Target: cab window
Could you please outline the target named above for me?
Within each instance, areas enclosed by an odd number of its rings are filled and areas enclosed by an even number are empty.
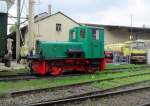
[[[71,31],[71,37],[74,41],[76,38],[76,36],[75,31]]]
[[[80,30],[80,36],[83,40],[85,37],[85,30],[81,29],[83,30]]]
[[[130,45],[132,49],[144,49],[145,48],[145,44],[142,42],[133,42],[135,43],[131,43],[131,45]]]
[[[97,29],[93,29],[92,32],[93,36],[93,40],[99,40],[99,30]]]

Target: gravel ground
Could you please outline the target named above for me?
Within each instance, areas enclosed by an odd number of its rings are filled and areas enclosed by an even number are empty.
[[[79,94],[88,92],[98,90],[98,88],[94,88],[94,87],[87,85],[83,85],[85,86],[75,87],[65,88],[57,90],[55,90],[47,92],[42,92],[34,94],[30,94],[17,97],[12,97],[4,98],[0,99],[0,106],[12,106],[24,104],[28,104],[30,103],[43,101],[52,100],[59,98],[61,98],[65,97]]]
[[[40,102],[50,100],[52,100],[64,97],[71,96],[83,93],[91,92],[92,91],[99,90],[99,88],[96,88],[90,85],[81,85],[83,86],[74,87],[70,87],[66,88],[58,89],[51,91],[37,93],[33,94],[29,94],[20,96],[14,97],[1,98],[0,101],[0,106],[14,106],[19,105],[19,106],[23,104],[28,104],[36,102]],[[118,104],[121,104],[123,101],[123,103],[129,99],[130,101],[132,100],[130,96],[131,95],[121,95],[120,97],[116,96],[117,97],[103,98],[97,101],[93,101],[91,102],[90,100],[83,103],[78,104],[81,106],[123,106]],[[141,93],[138,94],[134,100],[136,100],[137,97],[138,102],[140,98],[143,104],[142,98],[145,94],[146,95],[144,99],[143,97],[143,101],[145,98],[145,100],[149,99],[150,101],[150,90],[149,92]],[[150,85],[150,81],[148,82],[132,86],[126,87],[126,89],[137,87],[140,87]],[[87,104],[91,104],[92,105],[87,105]],[[125,106],[129,106],[127,105],[122,105]],[[132,106],[136,106],[134,105],[129,105]],[[119,90],[121,89],[117,89],[115,90]],[[72,106],[76,106],[77,104],[75,105]],[[67,105],[70,106],[70,105],[71,104]],[[131,101],[130,103],[132,103]],[[134,98],[134,95],[133,96]],[[125,99],[122,99],[123,98]],[[100,101],[102,102],[99,102]]]
[[[129,94],[125,94],[112,96],[100,98],[98,100],[98,98],[96,99],[88,100],[80,102],[75,102],[71,104],[70,105],[69,103],[62,106],[141,106],[142,104],[150,101],[150,90],[140,90],[142,91],[133,92]]]
[[[27,68],[26,67],[26,65],[24,64],[19,64],[15,61],[11,61],[11,67],[6,67],[5,68],[4,63],[0,63],[0,71],[11,71],[17,69]]]

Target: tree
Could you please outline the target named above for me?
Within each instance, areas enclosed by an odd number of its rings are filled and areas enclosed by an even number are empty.
[[[12,25],[9,29],[9,31],[10,33],[15,32],[16,32],[16,25]]]

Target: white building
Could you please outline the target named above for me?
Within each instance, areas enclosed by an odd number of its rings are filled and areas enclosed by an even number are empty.
[[[57,12],[57,13],[50,15],[48,15],[48,13],[41,14],[37,16],[35,16],[35,20],[32,26],[33,34],[33,45],[35,42],[35,40],[40,39],[40,40],[55,41],[67,41],[69,38],[69,30],[74,27],[79,26],[81,25],[75,21],[61,12]],[[25,44],[28,44],[28,33],[26,33],[25,38]]]

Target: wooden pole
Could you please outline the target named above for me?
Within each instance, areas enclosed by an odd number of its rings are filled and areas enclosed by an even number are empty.
[[[20,10],[21,0],[17,0],[17,22],[16,35],[16,60],[18,61],[19,60],[20,50]]]
[[[29,35],[28,33],[29,36],[29,40],[28,38],[29,41],[29,45],[28,43],[29,47],[29,52],[31,52],[33,47],[33,34],[32,30],[33,16],[33,0],[29,0],[29,18],[28,16],[29,22],[28,31]]]

